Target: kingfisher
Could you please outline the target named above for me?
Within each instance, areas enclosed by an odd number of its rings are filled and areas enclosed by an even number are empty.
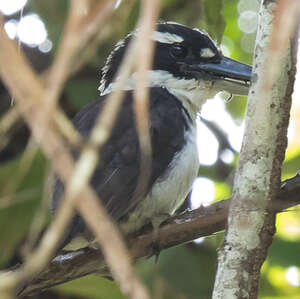
[[[199,168],[196,133],[197,129],[196,121],[203,104],[223,90],[235,95],[247,95],[250,86],[252,67],[224,56],[214,42],[206,33],[172,22],[159,22],[152,34],[154,45],[154,55],[151,69],[147,71],[149,94],[149,108],[150,137],[152,149],[151,158],[151,168],[146,186],[140,192],[136,192],[139,179],[143,172],[141,168],[142,153],[136,126],[134,106],[134,91],[136,87],[136,72],[132,72],[123,88],[124,92],[122,103],[108,140],[99,150],[99,162],[90,181],[90,186],[95,190],[111,218],[119,224],[120,228],[125,234],[136,232],[145,225],[151,223],[154,229],[178,210],[191,190],[193,182],[197,176]],[[99,89],[101,97],[87,105],[74,116],[73,123],[83,139],[87,141],[97,118],[107,101],[110,94],[116,92],[118,79],[116,75],[131,41],[138,33],[137,29],[117,43],[107,59],[103,68]],[[72,250],[92,244],[94,238],[83,220],[78,213],[73,218],[61,246]],[[53,214],[58,209],[64,193],[64,184],[57,178],[52,197],[52,208]],[[79,150],[73,149],[75,160]]]

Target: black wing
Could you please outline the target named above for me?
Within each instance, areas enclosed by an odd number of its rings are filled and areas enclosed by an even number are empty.
[[[140,194],[139,198],[132,199],[136,187],[140,172],[140,163],[141,156],[134,117],[133,104],[133,95],[131,91],[126,91],[119,114],[108,141],[100,151],[100,162],[95,171],[91,181],[91,185],[99,196],[110,215],[117,221],[128,214],[140,200],[142,200],[145,194]],[[150,130],[152,146],[152,170],[146,192],[150,190],[155,181],[164,174],[175,153],[181,149],[184,143],[184,134],[189,124],[189,120],[187,114],[179,101],[164,89],[160,88],[150,88]],[[84,139],[87,139],[94,125],[95,121],[105,102],[102,97],[100,100],[90,103],[79,112],[73,120],[74,125]],[[53,209],[56,210],[63,193],[63,184],[58,180],[55,187],[53,195]],[[73,222],[71,235],[75,236],[79,232],[84,231],[84,224],[80,217],[77,215]]]

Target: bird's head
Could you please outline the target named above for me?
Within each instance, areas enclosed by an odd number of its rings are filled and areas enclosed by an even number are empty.
[[[198,112],[201,106],[205,100],[211,98],[217,93],[221,91],[226,91],[232,94],[243,95],[247,95],[250,83],[252,68],[248,65],[239,62],[223,56],[210,37],[197,29],[192,29],[177,23],[168,22],[158,24],[156,30],[152,33],[152,38],[155,42],[155,49],[152,69],[148,73],[149,87],[159,86],[167,89],[178,98],[189,111]],[[131,39],[137,32],[137,30],[127,36],[124,40],[119,41],[109,56],[105,65],[102,71],[102,77],[99,89],[102,95],[106,94],[114,90],[115,86],[115,76],[129,43]],[[128,80],[125,89],[130,90],[135,89],[135,81],[136,75],[134,72]]]

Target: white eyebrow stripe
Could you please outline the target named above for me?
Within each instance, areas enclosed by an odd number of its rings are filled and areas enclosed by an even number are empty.
[[[201,57],[208,58],[214,57],[216,54],[209,48],[203,48],[202,50],[201,48],[200,55]]]
[[[184,40],[181,36],[174,34],[166,32],[164,32],[154,31],[152,35],[152,39],[155,41],[163,43],[171,44],[175,43],[179,43],[183,41]]]

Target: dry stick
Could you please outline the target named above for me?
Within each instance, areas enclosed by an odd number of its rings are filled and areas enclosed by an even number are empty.
[[[102,30],[102,26],[104,26],[106,20],[110,17],[114,10],[114,4],[112,1],[106,0],[102,0],[102,1],[97,4],[99,5],[93,6],[90,3],[90,8],[88,16],[84,19],[82,21],[82,25],[81,23],[82,28],[80,32],[79,31],[82,46],[93,36],[100,30]]]
[[[20,115],[16,108],[12,108],[2,116],[0,122],[0,136],[6,133],[15,123],[17,121],[20,119]]]
[[[151,172],[151,163],[152,151],[150,135],[149,102],[149,93],[148,82],[149,80],[147,71],[152,67],[154,47],[154,43],[152,39],[152,32],[154,31],[159,11],[160,1],[157,0],[153,1],[144,1],[141,10],[141,16],[137,38],[137,53],[136,66],[137,76],[136,89],[134,92],[134,100],[135,118],[141,154],[141,163],[140,168],[142,171],[140,174],[135,192],[136,193],[132,197],[138,199],[147,187]]]
[[[108,18],[112,13],[112,1],[101,1],[96,7],[90,10],[90,14],[82,20],[82,24],[80,26],[81,31],[77,32],[77,39],[80,43],[76,52],[78,54],[76,57],[76,61],[73,60],[72,64],[68,67],[71,67],[69,74],[72,74],[76,72],[87,62],[88,58],[92,56],[100,42],[108,36],[111,31],[111,25],[108,29],[106,24],[104,27],[104,20]],[[57,108],[56,119],[56,123],[58,127],[60,132],[74,145],[78,145],[81,141],[81,137],[79,134],[70,124],[64,113],[61,112],[59,108]],[[124,18],[123,14],[121,18]],[[58,118],[58,112],[60,115]]]
[[[118,114],[122,100],[123,91],[122,89],[126,82],[131,72],[132,66],[135,60],[136,44],[134,41],[129,47],[122,64],[117,74],[118,81],[116,84],[117,90],[109,95],[104,107],[96,121],[86,146],[82,150],[77,162],[78,166],[78,171],[74,175],[74,183],[71,192],[72,194],[80,191],[83,186],[87,184],[96,167],[99,160],[99,150],[108,139],[114,123]]]
[[[20,118],[20,115],[18,111],[13,107],[2,116],[0,120],[0,152],[9,142],[11,137],[7,134],[8,132]]]
[[[82,138],[78,131],[75,129],[73,125],[61,109],[57,106],[56,109],[54,116],[55,125],[58,127],[58,131],[65,137],[70,144],[70,145],[77,146],[81,144],[82,142]]]
[[[94,1],[88,0],[73,0],[71,3],[71,11],[65,26],[64,31],[63,39],[59,46],[55,60],[51,68],[47,73],[46,78],[48,81],[48,89],[50,92],[47,96],[47,103],[51,106],[48,110],[48,115],[51,114],[51,109],[54,110],[58,96],[62,89],[67,77],[83,65],[87,60],[90,54],[85,53],[83,57],[74,62],[74,58],[82,49],[87,47],[87,43],[94,37],[99,35],[99,30],[101,31],[105,30],[105,21],[112,15],[114,6],[113,1],[109,0],[101,1],[95,6],[93,6]],[[81,139],[77,131],[76,132],[72,126],[70,126],[68,120],[58,107],[56,109],[55,120],[59,130],[72,144],[77,145],[80,143]],[[94,39],[92,47],[96,50],[96,47],[103,39],[107,35],[107,31],[105,34]]]
[[[79,145],[82,140],[80,134],[74,128],[64,113],[58,108],[54,116],[56,125],[59,127],[60,131],[67,139],[72,145]],[[1,135],[0,149],[6,145],[6,136],[4,136],[9,130],[21,117],[20,113],[16,107],[12,106],[4,115],[0,120],[0,137]],[[3,141],[5,137],[5,142]]]
[[[161,227],[160,232],[159,247],[162,249],[180,245],[197,238],[213,234],[224,229],[227,221],[228,211],[230,200],[222,200],[208,207],[204,207],[170,218],[166,224]],[[104,261],[103,257],[99,251],[91,249],[85,249],[64,254],[57,256],[43,272],[23,290],[22,295],[34,294],[52,286],[66,282],[85,275],[96,272],[104,276],[110,275]],[[290,207],[300,204],[300,176],[298,175],[293,178],[289,179],[282,183],[280,193],[276,201],[274,201],[269,209],[273,212],[279,212]],[[128,239],[128,243],[131,250],[132,257],[136,259],[145,256],[151,256],[153,249],[152,244],[153,238],[152,231],[144,233],[142,232]]]
[[[72,161],[69,154],[64,147],[59,135],[45,126],[43,110],[44,106],[41,102],[43,98],[43,91],[40,84],[31,70],[26,63],[24,57],[18,54],[5,33],[2,26],[0,26],[0,59],[1,63],[0,72],[6,84],[16,95],[20,109],[30,126],[36,139],[40,142],[45,152],[52,160],[56,172],[68,183],[73,171]],[[55,220],[51,225],[48,231],[43,238],[39,247],[28,259],[20,270],[10,275],[5,275],[1,281],[1,290],[11,289],[19,282],[27,278],[41,269],[46,263],[54,249],[58,239],[60,239],[68,220],[72,215],[72,211],[71,207],[75,198],[69,197],[63,202]],[[108,263],[111,267],[113,272],[119,274],[116,278],[120,283],[123,290],[132,298],[148,298],[142,286],[133,274],[129,261],[124,258],[120,264],[113,259],[108,259]],[[82,208],[83,217],[91,224],[86,206],[93,206],[92,211],[101,210],[97,204],[97,197],[90,188],[85,187],[81,195],[85,198],[86,205],[78,200],[79,209]],[[105,251],[111,256],[124,256],[123,246],[118,234],[111,231],[111,237],[118,243],[112,244],[103,242]],[[105,225],[112,227],[106,214],[102,212],[98,218],[93,219],[92,229],[97,227],[97,231],[94,232],[97,237],[102,233],[101,229],[106,230]],[[119,268],[127,263],[126,270]],[[14,72],[16,64],[18,67],[18,73]],[[10,64],[6,64],[7,61],[13,62]],[[24,74],[25,78],[20,79]]]
[[[113,27],[111,26],[105,26],[98,34],[93,37],[87,42],[87,46],[80,51],[76,57],[76,59],[72,64],[72,68],[70,71],[70,75],[76,74],[82,67],[86,65],[88,61],[92,61],[91,60],[95,55],[95,54],[99,48],[99,43],[100,45],[102,41],[109,39],[108,38],[112,36],[113,32]]]
[[[65,26],[63,32],[62,38],[55,56],[55,59],[49,70],[47,81],[47,97],[45,100],[45,104],[47,107],[46,112],[49,111],[49,115],[52,115],[53,111],[55,110],[56,102],[63,88],[65,82],[68,76],[72,59],[78,47],[79,42],[81,42],[77,36],[81,19],[83,18],[86,12],[87,8],[84,4],[85,0],[74,0],[70,2],[70,7],[69,12]]]
[[[90,13],[81,20],[80,25],[76,28],[77,32],[70,35],[76,35],[77,46],[77,50],[73,47],[72,51],[65,51],[64,46],[60,46],[59,53],[55,62],[58,68],[62,66],[61,62],[71,61],[71,56],[79,52],[86,52],[86,50],[80,48],[86,47],[86,45],[93,37],[92,48],[95,49],[108,33],[104,27],[104,21],[113,13],[113,4],[111,0],[102,1],[95,7],[91,8],[91,1],[85,0],[89,2],[89,9],[87,9]],[[81,143],[82,139],[78,132],[73,127],[58,106],[56,109],[55,118],[56,124],[59,130],[67,139],[72,145],[77,145]],[[84,57],[81,57],[69,66],[70,70],[69,74],[75,72],[83,65],[94,50],[88,52],[90,53],[83,53]],[[59,84],[60,86],[65,79],[67,74],[64,71]],[[54,71],[50,76],[48,71],[45,77],[54,76],[56,81],[56,75]],[[69,32],[70,28],[74,30],[73,26],[66,26],[65,32]],[[107,112],[112,111],[114,106],[118,106],[115,101],[113,105],[108,105],[113,108],[108,110]],[[99,30],[101,30],[101,34],[99,34]],[[76,5],[76,0],[73,5]],[[87,45],[90,49],[90,44]]]
[[[49,118],[55,113],[56,123],[62,134],[70,140],[72,144],[78,143],[81,139],[73,128],[67,124],[68,121],[63,113],[58,109],[59,116],[55,112],[57,101],[65,82],[70,74],[72,69],[72,63],[75,56],[81,48],[86,46],[86,43],[92,36],[97,34],[101,27],[111,15],[113,11],[113,2],[109,0],[101,1],[96,7],[92,7],[92,1],[88,0],[73,0],[71,3],[71,7],[65,27],[63,37],[58,49],[55,59],[47,75],[47,91],[45,97],[45,114],[45,121],[49,120]]]
[[[82,29],[80,33],[80,38],[81,42],[78,56],[72,65],[71,74],[78,71],[79,68],[89,60],[96,51],[100,42],[106,38],[111,34],[112,30],[115,26],[115,22],[121,23],[125,22],[126,18],[131,10],[132,6],[136,0],[131,0],[126,2],[126,9],[124,14],[124,7],[121,9],[118,8],[116,12],[114,12],[114,24],[103,24],[102,18],[109,16],[112,12],[110,5],[115,5],[111,3],[113,1],[107,2],[100,1],[97,6],[91,10],[91,13],[83,21],[84,24],[88,23],[88,26],[81,25]],[[101,11],[102,15],[99,15]]]
[[[50,105],[51,107],[47,108],[48,114],[51,114],[51,110],[55,107],[58,95],[61,91],[64,83],[69,75],[80,67],[86,60],[88,56],[73,64],[74,57],[83,47],[87,47],[86,45],[91,38],[95,36],[99,36],[99,30],[103,31],[103,28],[106,20],[110,17],[113,12],[113,2],[109,0],[99,2],[95,7],[92,6],[93,2],[89,0],[74,0],[71,4],[71,11],[65,26],[63,38],[59,46],[55,60],[51,68],[47,73],[45,79],[48,80],[48,91],[46,105]],[[55,120],[59,130],[68,140],[73,145],[78,145],[82,140],[79,134],[70,123],[63,112],[57,106],[55,116]],[[93,44],[94,50],[107,34],[107,33],[98,38],[95,38]]]
[[[48,109],[50,110],[49,115],[55,108],[56,102],[60,93],[69,74],[74,56],[80,47],[84,47],[87,40],[98,31],[113,11],[113,3],[109,0],[101,1],[97,7],[91,7],[91,1],[81,0],[72,0],[71,3],[70,12],[65,27],[63,37],[61,42],[55,59],[48,75],[47,91]]]
[[[228,228],[225,239],[224,245],[219,255],[219,264],[213,294],[213,299],[228,298],[257,298],[258,286],[261,266],[265,259],[275,230],[274,225],[275,216],[273,212],[267,212],[268,205],[272,204],[278,193],[281,173],[281,168],[287,143],[287,130],[296,66],[294,49],[297,43],[292,44],[290,40],[290,30],[286,32],[284,26],[274,28],[271,36],[274,10],[278,8],[275,1],[262,1],[256,43],[252,85],[250,89],[247,110],[245,132],[244,138],[235,176],[232,201],[229,212],[228,221]],[[281,45],[278,55],[272,56],[273,52],[270,48],[273,44],[269,39],[274,40],[274,36],[281,35],[288,35],[285,39],[287,43]],[[279,65],[274,75],[270,76],[270,65]]]

